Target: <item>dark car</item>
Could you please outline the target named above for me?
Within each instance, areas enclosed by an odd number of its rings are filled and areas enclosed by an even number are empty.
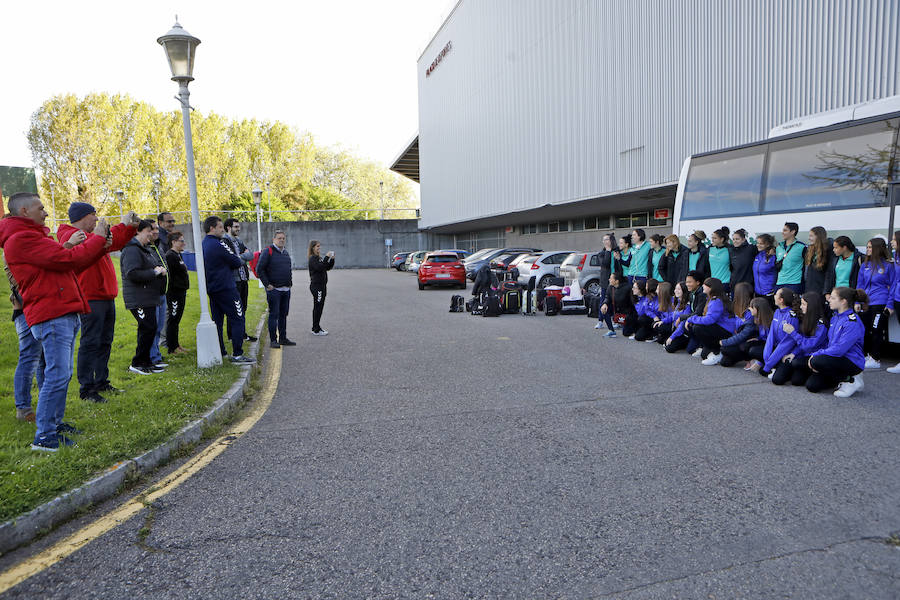
[[[485,264],[490,264],[490,261],[504,254],[541,252],[541,249],[518,247],[508,248],[495,249],[491,251],[483,253],[477,253],[465,261],[465,265],[466,277],[470,280],[474,280],[476,273],[481,266]]]
[[[402,252],[394,255],[392,259],[391,267],[399,271],[403,270],[405,265],[406,258],[409,256],[410,252]]]

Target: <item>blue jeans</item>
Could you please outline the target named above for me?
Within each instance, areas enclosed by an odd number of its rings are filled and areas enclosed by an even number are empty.
[[[57,429],[64,417],[68,386],[73,374],[75,340],[80,328],[80,318],[75,312],[31,326],[32,336],[41,343],[46,363],[43,384],[40,389],[36,414],[36,424],[35,443],[51,441],[56,440]]]
[[[269,309],[268,324],[268,329],[271,342],[272,341],[282,340],[286,339],[286,325],[289,308],[291,294],[290,290],[286,291],[272,290],[267,292],[267,300]]]
[[[30,409],[32,404],[31,391],[33,377],[37,372],[38,389],[43,386],[44,377],[42,361],[43,356],[41,345],[32,334],[31,330],[26,321],[25,314],[21,314],[14,320],[19,342],[19,357],[14,376],[14,393],[15,405],[17,409]]]
[[[156,306],[156,318],[157,320],[156,331],[150,351],[151,362],[155,364],[163,361],[161,353],[159,349],[160,336],[164,328],[165,324],[167,308],[166,295],[161,295]]]

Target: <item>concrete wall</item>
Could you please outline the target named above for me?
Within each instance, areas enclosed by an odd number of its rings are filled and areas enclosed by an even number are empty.
[[[331,250],[335,251],[336,268],[367,268],[387,266],[389,257],[398,252],[435,249],[452,247],[453,237],[434,234],[418,231],[418,220],[352,221],[278,222],[261,224],[263,247],[270,244],[276,229],[284,229],[287,239],[287,246],[295,268],[306,268],[307,243],[314,239],[321,243],[323,254]],[[243,229],[241,236],[247,246],[255,250],[257,246],[256,222],[242,223]],[[185,234],[188,251],[193,251],[194,247],[190,224],[182,224],[176,228]],[[389,248],[384,244],[389,238],[393,243]]]
[[[551,233],[520,234],[518,227],[514,232],[505,235],[505,245],[509,247],[535,247],[544,250],[565,250],[588,251],[600,250],[603,246],[602,241],[603,237],[609,233],[615,233],[618,238],[631,233],[632,229],[612,230],[608,228],[587,231],[573,232]],[[668,235],[672,233],[671,227],[643,227],[647,237],[656,234]]]

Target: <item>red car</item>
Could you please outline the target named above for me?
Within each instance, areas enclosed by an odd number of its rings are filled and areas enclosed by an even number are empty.
[[[424,290],[426,285],[453,285],[465,289],[466,285],[466,279],[465,270],[461,261],[457,254],[446,252],[436,252],[427,254],[417,273],[419,290]]]

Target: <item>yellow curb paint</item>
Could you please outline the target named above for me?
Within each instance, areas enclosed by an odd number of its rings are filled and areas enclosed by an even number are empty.
[[[503,336],[496,338],[499,340],[505,341],[509,341],[512,339],[509,337]]]
[[[131,518],[155,500],[166,495],[214,460],[236,440],[249,431],[267,410],[276,391],[281,370],[282,352],[271,352],[267,361],[263,384],[251,411],[238,423],[182,466],[151,487],[147,491],[97,519],[71,535],[36,555],[25,560],[0,574],[0,594],[50,567]]]

